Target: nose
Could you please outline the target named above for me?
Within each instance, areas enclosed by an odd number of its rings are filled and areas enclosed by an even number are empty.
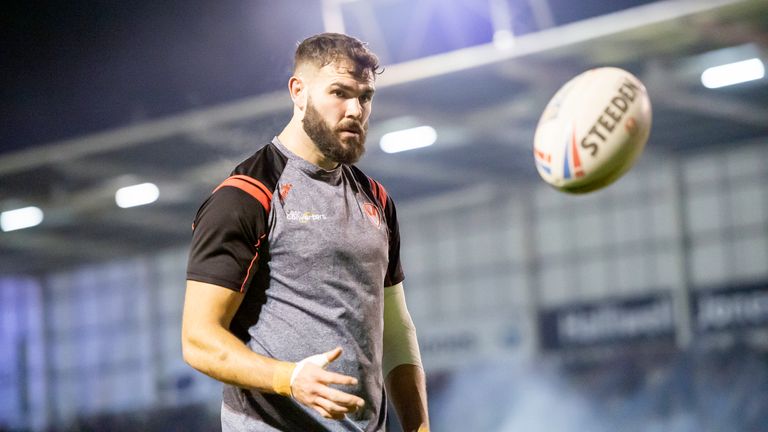
[[[354,118],[362,118],[363,112],[363,108],[358,98],[348,98],[346,105],[346,116]]]

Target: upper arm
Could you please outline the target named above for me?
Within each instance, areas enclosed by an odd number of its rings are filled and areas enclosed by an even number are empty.
[[[425,378],[415,330],[413,323],[406,307],[402,282],[385,288],[384,351],[382,361],[383,373],[389,397],[400,419],[406,430],[413,430],[420,426],[428,426],[428,416]]]
[[[384,303],[385,325],[385,331],[387,323],[391,324],[396,322],[401,325],[405,325],[408,327],[413,327],[409,312],[406,305],[404,291],[403,283],[401,282],[394,285],[384,288]]]
[[[382,371],[385,378],[398,366],[404,364],[421,365],[421,358],[415,328],[411,317],[406,305],[402,282],[386,288],[384,292],[384,314]]]
[[[418,350],[418,346],[415,338],[415,327],[406,304],[403,283],[401,282],[391,286],[384,288],[384,336],[385,354],[388,348],[395,347],[397,349],[404,344],[408,345],[408,351]]]
[[[267,216],[270,209],[263,204],[267,202],[268,196],[253,195],[256,187],[246,190],[233,187],[225,181],[205,202],[196,215],[187,268],[187,279],[245,292],[259,268],[259,256],[267,230]],[[241,183],[246,184],[244,180],[236,180]]]
[[[243,293],[219,286],[207,283],[191,280],[187,281],[182,320],[182,332],[185,339],[193,335],[202,328],[221,327],[228,330],[229,325],[244,297]]]

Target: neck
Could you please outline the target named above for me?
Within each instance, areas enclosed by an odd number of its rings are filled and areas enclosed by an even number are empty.
[[[303,159],[321,168],[328,170],[332,170],[338,166],[337,162],[327,159],[318,149],[310,137],[306,134],[300,121],[294,116],[278,136],[278,138],[283,145],[291,151]]]

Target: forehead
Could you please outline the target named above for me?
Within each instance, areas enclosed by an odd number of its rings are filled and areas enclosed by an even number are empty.
[[[348,85],[356,85],[361,87],[373,89],[375,82],[373,73],[367,70],[360,71],[352,61],[344,59],[332,62],[318,69],[316,75],[326,86],[338,82]]]

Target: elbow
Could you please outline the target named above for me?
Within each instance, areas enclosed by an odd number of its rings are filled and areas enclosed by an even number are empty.
[[[194,367],[194,354],[192,348],[190,347],[188,342],[183,339],[182,340],[182,356],[184,361],[189,365],[193,367]]]
[[[224,348],[221,336],[213,326],[190,325],[186,326],[182,324],[181,338],[182,358],[188,365],[197,370],[206,374],[209,374],[211,368],[218,364],[222,364],[226,362],[228,358],[228,351]]]
[[[199,344],[196,342],[194,337],[188,334],[188,332],[182,332],[181,342],[182,348],[182,356],[184,361],[190,366],[197,370],[200,370],[200,353]]]

